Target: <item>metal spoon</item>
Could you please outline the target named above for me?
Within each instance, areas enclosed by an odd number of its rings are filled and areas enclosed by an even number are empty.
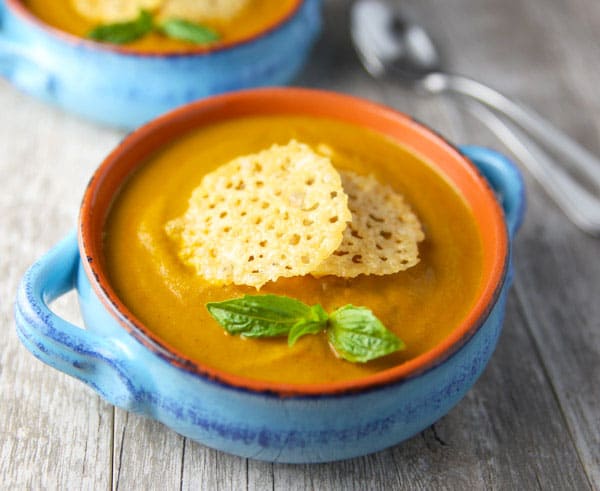
[[[445,72],[438,50],[425,30],[418,25],[407,22],[399,11],[384,0],[357,0],[353,6],[351,16],[351,33],[355,48],[366,70],[375,78],[392,77],[412,87],[431,94],[452,93],[469,97],[480,104],[474,111],[480,118],[515,154],[521,160],[568,217],[583,230],[591,235],[600,236],[600,160],[530,109],[515,103],[497,91],[474,80]],[[569,175],[542,147],[569,163],[576,174]],[[487,106],[511,121],[506,123],[481,105]],[[529,138],[535,139],[539,146]]]

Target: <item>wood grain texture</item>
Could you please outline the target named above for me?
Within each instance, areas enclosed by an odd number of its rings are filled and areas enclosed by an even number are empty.
[[[112,408],[80,383],[42,365],[21,346],[14,332],[12,301],[19,280],[27,266],[74,226],[80,197],[91,172],[123,134],[81,120],[30,99],[0,80],[0,367],[0,489],[141,489],[272,490],[331,489],[335,490],[442,489],[600,489],[600,241],[585,236],[570,224],[527,174],[529,213],[515,244],[516,283],[510,297],[504,330],[497,351],[483,376],[460,404],[432,427],[403,444],[370,456],[337,463],[305,466],[262,463],[226,455],[180,437],[156,422]],[[403,0],[397,2],[434,32],[454,70],[478,79],[529,105],[600,155],[600,41],[600,2],[589,0]],[[480,144],[507,151],[479,122],[470,117],[457,101],[436,97],[420,97],[391,82],[376,82],[362,71],[346,30],[350,0],[328,0],[324,34],[298,84],[346,92],[396,107],[418,118],[458,143]],[[80,322],[72,296],[59,302],[60,313],[76,323]]]
[[[0,489],[60,489],[68,485],[74,489],[108,489],[110,480],[109,460],[112,453],[111,438],[112,408],[90,390],[74,380],[45,366],[30,355],[17,339],[12,314],[13,301],[20,278],[27,267],[74,226],[82,188],[99,159],[119,139],[114,132],[83,123],[21,95],[2,81],[0,88],[0,277]],[[78,322],[77,308],[72,301],[61,305],[61,313]],[[68,180],[59,179],[68,168]]]

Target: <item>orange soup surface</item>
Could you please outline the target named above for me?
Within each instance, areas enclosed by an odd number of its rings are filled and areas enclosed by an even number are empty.
[[[202,365],[252,379],[289,383],[322,383],[357,379],[394,366],[427,352],[456,328],[474,304],[482,276],[483,255],[480,237],[469,207],[451,184],[423,159],[386,137],[363,128],[332,120],[294,116],[262,116],[234,119],[193,130],[161,150],[130,177],[115,200],[105,223],[104,253],[109,280],[122,301],[140,321],[175,350]],[[205,174],[241,155],[255,153],[277,143],[286,145],[292,138],[315,147],[324,143],[334,150],[332,161],[335,167],[366,175],[371,174],[404,195],[423,224],[426,238],[419,245],[420,263],[408,270],[387,276],[362,275],[352,279],[327,276],[318,279],[308,276],[288,278],[268,283],[258,292],[253,288],[241,286],[211,286],[181,261],[175,245],[165,232],[165,224],[185,211],[191,194]],[[364,364],[353,363],[336,358],[324,333],[304,336],[291,348],[286,338],[248,339],[229,335],[208,313],[205,304],[257,293],[269,293],[294,297],[310,305],[319,303],[329,312],[347,304],[368,307],[391,330],[405,342],[406,349]]]
[[[275,25],[282,19],[294,8],[296,0],[250,0],[245,8],[232,19],[208,22],[202,24],[217,31],[220,36],[219,43],[225,43],[234,42],[252,37]],[[69,0],[24,0],[25,6],[36,16],[47,24],[68,33],[84,38],[98,23],[93,22],[80,15]],[[143,52],[183,52],[197,49],[199,45],[183,41],[172,39],[159,34],[149,34],[143,38],[122,46]]]

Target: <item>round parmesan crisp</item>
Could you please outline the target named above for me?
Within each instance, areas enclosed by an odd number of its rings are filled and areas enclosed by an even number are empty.
[[[155,11],[162,4],[164,0],[70,0],[77,13],[89,20],[104,23],[109,23],[129,21],[135,19],[139,14],[140,10]]]
[[[343,242],[334,253],[311,272],[314,276],[335,275],[340,277],[351,278],[363,274],[388,275],[407,269],[419,263],[418,250],[418,243],[425,238],[419,221],[401,195],[397,193],[389,186],[380,184],[373,176],[361,176],[349,171],[340,171],[343,187],[348,197],[348,205],[352,214],[352,220],[344,232]]]
[[[351,215],[348,206],[348,199],[343,190],[340,176],[327,157],[315,153],[309,146],[292,140],[285,146],[275,145],[258,153],[237,158],[206,175],[199,186],[193,191],[188,208],[184,215],[167,223],[165,229],[168,235],[177,242],[181,260],[196,269],[198,274],[213,284],[234,284],[258,287],[282,277],[305,275],[312,271],[338,248]]]
[[[231,19],[238,15],[246,6],[250,0],[165,0],[161,13],[164,18],[175,17],[197,22],[216,20],[226,21]]]

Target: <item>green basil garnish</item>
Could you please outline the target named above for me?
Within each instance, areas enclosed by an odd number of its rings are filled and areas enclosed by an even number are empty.
[[[203,25],[180,19],[169,19],[160,25],[160,31],[170,38],[189,42],[197,44],[205,44],[217,41],[220,37],[216,31]]]
[[[348,305],[337,310],[330,315],[329,326],[327,333],[330,342],[341,357],[352,362],[365,362],[405,348],[404,343],[384,326],[374,314],[367,308]]]
[[[269,295],[247,295],[240,298],[219,302],[208,303],[206,307],[215,320],[230,334],[246,337],[270,337],[288,335],[288,343],[291,347],[301,336],[326,331],[331,345],[340,357],[352,362],[366,362],[405,348],[404,343],[394,334],[385,328],[376,316],[367,308],[347,305],[328,315],[321,305],[309,306],[297,300],[285,296]]]
[[[152,14],[144,10],[142,10],[137,18],[131,21],[100,25],[92,29],[87,35],[87,37],[96,41],[118,44],[127,44],[139,39],[153,32],[161,33],[170,38],[185,41],[196,44],[208,44],[219,40],[220,36],[218,32],[204,25],[181,19],[171,18],[159,24],[155,24]]]
[[[154,30],[154,25],[152,16],[149,12],[142,10],[137,18],[133,21],[116,23],[97,26],[88,33],[88,37],[94,40],[104,42],[116,44],[124,44],[132,42],[145,36]]]
[[[208,303],[206,307],[214,318],[225,328],[228,333],[235,335],[242,335],[246,337],[271,337],[289,333],[290,329],[297,323],[310,317],[310,308],[302,302],[288,297],[272,295],[265,295],[255,296],[247,295],[241,298],[217,303]]]

